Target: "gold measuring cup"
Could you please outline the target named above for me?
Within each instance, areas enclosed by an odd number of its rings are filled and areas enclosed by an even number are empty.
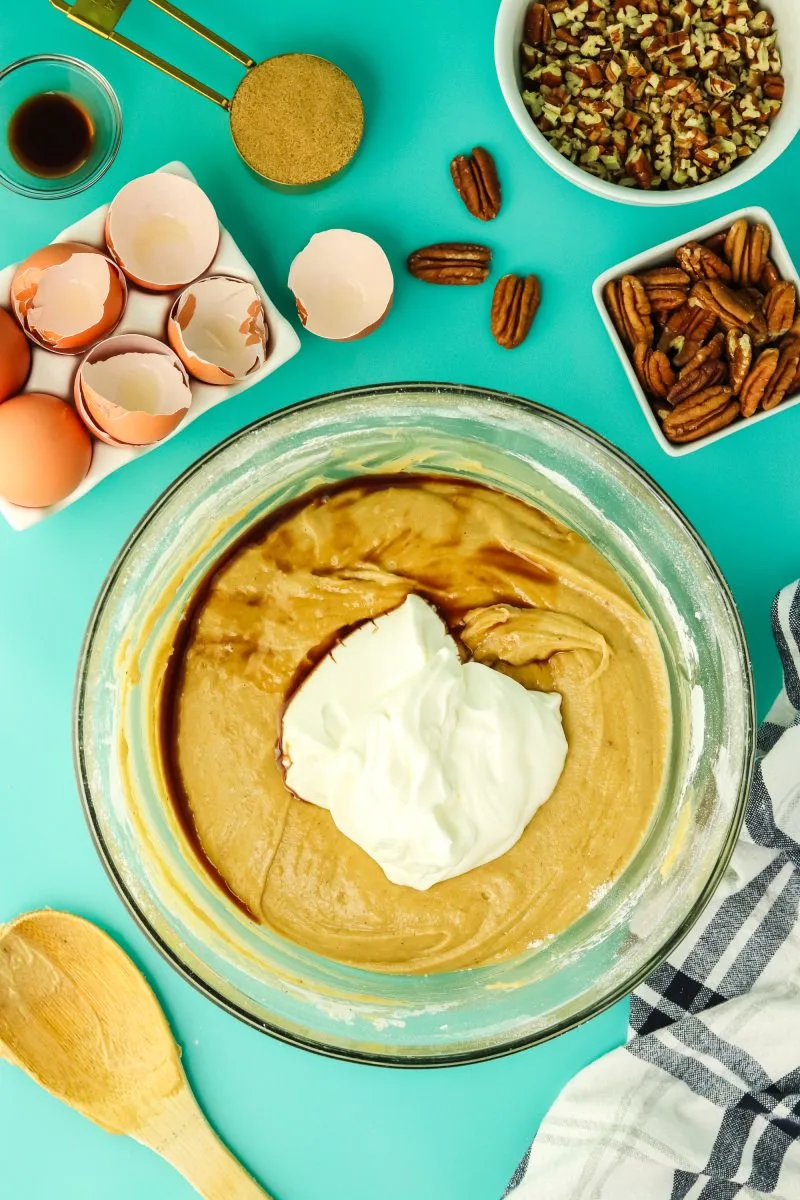
[[[321,183],[345,167],[356,153],[363,134],[364,116],[362,100],[351,78],[336,65],[312,54],[293,53],[276,56],[259,63],[166,0],[147,0],[151,4],[183,25],[247,68],[231,100],[116,31],[116,27],[131,0],[50,0],[51,4],[71,20],[135,55],[228,111],[234,144],[243,161],[264,180],[292,188]]]

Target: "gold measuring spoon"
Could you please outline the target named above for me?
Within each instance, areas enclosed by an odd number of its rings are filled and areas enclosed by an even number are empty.
[[[244,66],[247,72],[230,100],[115,30],[131,0],[50,0],[55,7],[76,23],[125,49],[228,111],[234,144],[245,163],[260,177],[282,186],[299,187],[320,183],[330,178],[348,164],[357,151],[363,135],[364,115],[362,100],[352,80],[336,64],[307,53],[283,54],[259,63],[166,0],[147,1]]]
[[[145,979],[120,947],[96,926],[72,914],[45,910],[25,914],[0,929],[0,1055],[24,1070],[41,1086],[111,1133],[126,1134],[151,1149],[173,1165],[206,1200],[270,1200],[211,1130],[196,1102],[181,1067],[180,1055],[160,1006]]]

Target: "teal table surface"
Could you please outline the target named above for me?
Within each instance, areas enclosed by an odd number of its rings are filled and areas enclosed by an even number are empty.
[[[294,308],[285,284],[289,262],[314,231],[335,225],[365,231],[383,243],[396,271],[395,307],[382,329],[362,342],[336,345],[303,334],[301,354],[262,384],[206,415],[167,445],[119,472],[62,514],[20,535],[0,524],[0,921],[41,906],[63,907],[97,921],[120,941],[150,978],[173,1025],[191,1081],[213,1124],[278,1200],[495,1200],[553,1098],[574,1072],[625,1038],[624,1004],[554,1042],[498,1062],[447,1070],[400,1072],[331,1061],[273,1041],[224,1014],[171,971],[136,927],[104,874],[86,830],[74,781],[71,754],[71,687],[81,639],[95,594],[125,536],[167,484],[194,459],[244,424],[288,404],[341,387],[395,380],[440,380],[485,385],[533,398],[582,421],[621,447],[655,477],[699,529],[727,576],[745,621],[762,715],[780,684],[768,617],[773,592],[800,573],[800,407],[684,459],[671,459],[655,444],[594,308],[590,288],[596,274],[626,257],[746,204],[763,204],[778,222],[795,260],[800,261],[800,142],[753,183],[717,200],[658,212],[610,204],[563,182],[528,149],[503,105],[493,67],[494,0],[308,0],[302,5],[185,0],[191,13],[258,58],[289,50],[313,51],[342,64],[361,88],[367,112],[366,140],[351,170],[324,190],[301,196],[276,193],[251,176],[235,154],[223,111],[59,16],[44,0],[4,0],[0,28],[0,64],[33,53],[62,52],[87,60],[105,74],[120,96],[126,124],[121,151],[110,173],[89,193],[61,202],[37,202],[0,194],[0,263],[18,260],[116,192],[127,180],[176,158],[188,163],[286,315]],[[41,1091],[18,1070],[0,1063],[0,1196],[9,1200],[188,1199],[192,1191],[169,1167],[132,1142],[107,1135]],[[404,272],[404,256],[419,245],[446,239],[488,240],[499,272],[534,271],[541,275],[544,299],[532,335],[522,348],[508,353],[495,345],[488,331],[490,288],[448,289],[419,284]],[[132,0],[122,29],[219,87],[233,89],[239,69],[140,0]],[[490,147],[498,161],[506,198],[501,218],[486,227],[469,216],[449,183],[448,160],[477,143]]]

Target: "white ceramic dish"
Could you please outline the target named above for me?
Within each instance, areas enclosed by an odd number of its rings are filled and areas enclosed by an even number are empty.
[[[217,386],[191,381],[192,404],[181,424],[164,441],[179,435],[190,423],[215,406],[254,386],[294,356],[301,346],[298,335],[272,302],[228,231],[221,227],[219,250],[207,273],[229,274],[252,282],[263,303],[270,335],[269,352],[263,368],[235,386]],[[110,474],[161,444],[120,449],[94,440],[93,457],[89,473],[76,490],[62,502],[46,508],[30,509],[11,504],[0,498],[0,513],[14,530],[24,530],[75,502]],[[129,284],[128,305],[115,334],[136,332],[164,338],[168,313],[178,292],[147,293]],[[24,390],[49,392],[73,403],[73,380],[82,356],[60,355],[32,346],[32,369]],[[100,247],[105,245],[103,233],[108,205],[104,205],[57,236],[54,242],[75,241]],[[0,306],[9,307],[10,287],[16,263],[0,271]],[[188,167],[176,162],[160,169],[194,179]]]
[[[762,222],[768,226],[771,232],[770,256],[784,279],[792,280],[800,293],[800,278],[774,220],[767,211],[759,207],[748,207],[674,238],[642,254],[633,257],[604,272],[593,283],[593,295],[598,309],[649,426],[662,449],[671,456],[678,457],[691,453],[778,415],[800,404],[800,393],[769,412],[761,412],[750,418],[738,420],[728,427],[694,442],[681,445],[672,443],[664,436],[645,393],[637,377],[626,349],[613,323],[603,300],[603,290],[607,283],[626,274],[636,274],[669,262],[677,249],[691,240],[702,241],[727,228],[736,220],[743,217],[752,222]]]
[[[605,198],[633,205],[659,207],[686,204],[718,196],[754,178],[781,155],[800,129],[800,3],[796,0],[761,0],[774,16],[779,35],[778,44],[782,54],[786,88],[783,106],[760,150],[725,175],[699,186],[673,191],[645,191],[623,187],[597,178],[571,162],[552,147],[536,126],[522,99],[519,53],[525,14],[531,0],[501,0],[495,30],[495,62],[499,83],[507,106],[524,138],[540,157],[564,177],[584,190]]]

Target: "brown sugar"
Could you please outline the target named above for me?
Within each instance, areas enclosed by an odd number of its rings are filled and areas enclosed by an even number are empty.
[[[364,115],[361,98],[351,79],[336,65],[310,54],[294,53],[271,58],[251,69],[239,85],[231,104],[231,130],[238,152],[253,170],[270,181],[289,186],[302,186],[326,180],[344,167],[354,156],[363,135]]]

